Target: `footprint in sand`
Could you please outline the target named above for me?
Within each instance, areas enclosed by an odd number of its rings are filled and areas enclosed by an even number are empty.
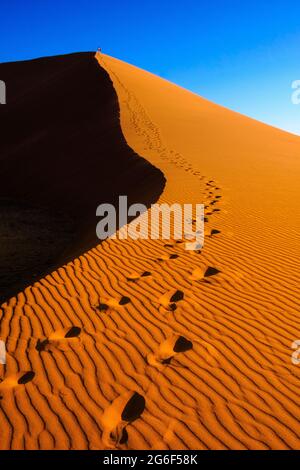
[[[49,340],[47,339],[42,340],[38,339],[36,346],[36,350],[39,352],[45,351],[48,344],[49,344]]]
[[[64,337],[65,338],[74,338],[79,336],[81,332],[81,328],[80,327],[72,326],[67,332]]]
[[[80,335],[81,331],[81,327],[73,326],[66,329],[56,331],[50,334],[49,337],[43,340],[38,339],[36,346],[36,350],[40,352],[45,351],[47,348],[51,341],[59,341],[59,340],[76,338]]]
[[[216,229],[212,229],[210,234],[211,238],[213,235],[220,234],[221,233],[220,230]]]
[[[210,203],[210,205],[216,205],[214,204],[219,203],[222,196],[218,195],[214,197],[214,198]]]
[[[111,298],[104,297],[100,299],[100,303],[99,304],[96,308],[101,311],[106,311],[110,309],[114,309],[117,310],[121,307],[126,305],[131,302],[130,298],[126,296],[123,296],[118,299],[109,297]]]
[[[222,232],[216,229],[212,229],[206,226],[204,229],[204,236],[207,237],[211,238],[211,237],[220,233]]]
[[[201,255],[202,251],[199,249],[195,250],[190,251],[191,255]]]
[[[181,301],[184,297],[184,293],[182,291],[173,289],[169,291],[159,298],[159,303],[161,308],[162,306],[165,310],[172,311],[176,310],[177,306],[177,302]]]
[[[17,374],[10,376],[3,380],[0,384],[0,391],[7,389],[13,388],[19,385],[25,385],[30,382],[32,381],[36,374],[32,371],[27,371],[25,372],[21,372]]]
[[[170,364],[172,358],[179,353],[184,352],[191,350],[193,347],[193,343],[182,336],[178,335],[173,335],[164,341],[160,345],[156,353],[152,353],[148,354],[147,359],[148,364],[159,368],[166,364]]]
[[[126,279],[130,282],[134,282],[140,279],[146,278],[151,276],[151,272],[147,271],[145,271],[141,274],[135,272],[130,274]]]
[[[213,229],[205,228],[205,229],[204,233],[206,237],[212,238],[213,236],[221,233],[221,231],[217,229]]]
[[[215,199],[213,199],[210,203],[211,206],[213,206],[218,203],[220,202],[220,200],[221,196],[216,196]]]
[[[194,269],[190,277],[189,278],[190,280],[195,281],[204,280],[205,283],[205,278],[217,275],[217,274],[221,272],[216,268],[212,267],[208,267],[203,269],[199,268]]]
[[[145,409],[145,398],[137,392],[127,392],[114,400],[105,410],[101,418],[101,422],[103,429],[102,441],[107,448],[115,448],[127,442],[128,438],[128,434],[126,428],[128,425],[139,418]]]
[[[170,242],[169,242],[165,244],[164,245],[165,248],[173,248],[186,242],[184,241],[186,240],[175,240]]]
[[[162,255],[159,259],[158,257],[157,261],[162,262],[162,261],[166,261],[174,259],[176,259],[180,256],[176,254],[172,254],[170,255]]]

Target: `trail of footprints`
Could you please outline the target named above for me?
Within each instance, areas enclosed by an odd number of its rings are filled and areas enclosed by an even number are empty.
[[[120,81],[114,72],[110,71],[125,92],[127,106],[132,124],[137,134],[143,138],[145,147],[151,150],[155,150],[160,157],[190,173],[199,179],[205,188],[204,194],[205,202],[205,223],[209,222],[210,217],[220,212],[219,204],[222,197],[219,193],[220,187],[212,180],[208,180],[178,153],[163,146],[159,131],[136,98]],[[134,390],[119,395],[104,411],[100,419],[102,430],[102,442],[106,448],[119,448],[125,445],[128,440],[127,427],[141,416],[146,406],[146,398]],[[174,333],[161,342],[156,350],[148,354],[145,360],[145,366],[155,367],[163,373],[164,367],[171,367],[172,360],[180,354],[186,353],[193,348],[192,342],[183,336]],[[79,339],[82,332],[81,327],[72,326],[67,329],[53,332],[48,338],[41,338],[37,340],[35,348],[38,354],[53,353],[53,349],[58,342],[67,342]],[[157,301],[158,310],[160,314],[171,314],[179,309],[185,295],[181,290],[174,289],[164,293]],[[132,301],[126,294],[118,298],[101,296],[99,304],[93,307],[97,315],[107,315],[114,310],[121,311]],[[25,371],[6,378],[0,384],[0,399],[2,399],[2,391],[25,385],[34,380],[35,371]],[[207,265],[205,269],[193,268],[188,279],[191,282],[207,282],[208,278],[215,276],[220,272],[217,268]],[[178,250],[186,240],[177,240],[162,244],[167,252],[160,255],[155,261],[159,263],[171,262],[181,256],[177,253],[169,253],[167,249]],[[154,271],[131,272],[126,279],[128,284],[145,282],[151,282]],[[221,232],[217,229],[205,229],[205,236],[211,238],[217,236]],[[201,250],[189,252],[191,254],[201,255]],[[197,223],[194,218],[192,224]]]
[[[102,441],[106,448],[122,448],[128,441],[127,427],[141,416],[146,406],[146,398],[133,390],[116,398],[105,410],[100,420],[103,432]],[[145,360],[145,365],[156,368],[163,373],[164,367],[171,367],[172,360],[180,354],[184,354],[193,348],[192,342],[183,336],[174,333],[159,344],[156,350],[148,354]],[[39,338],[36,343],[35,348],[39,354],[52,353],[58,343],[73,341],[80,338],[82,331],[79,326],[72,326],[65,329],[54,331],[48,338]],[[162,315],[173,312],[178,309],[185,296],[183,290],[173,289],[166,292],[157,299],[158,312]],[[120,311],[132,301],[126,294],[119,297],[100,296],[100,303],[93,308],[97,315],[107,315],[114,310]],[[0,384],[0,400],[4,399],[1,392],[17,387],[24,386],[34,380],[35,371],[25,371],[6,377]],[[207,266],[203,269],[197,267],[191,270],[188,280],[192,282],[207,282],[208,278],[218,275],[220,271],[215,267]],[[206,206],[206,220],[212,215],[211,206],[217,204],[221,197],[215,196],[216,185],[211,179],[206,183],[207,189],[207,198],[208,202]],[[150,282],[153,276],[153,271],[143,271],[141,272],[133,272],[126,277],[127,284],[133,283]],[[167,253],[154,260],[159,263],[171,262],[181,256],[177,253]],[[180,249],[182,242],[178,240],[163,244],[164,249]],[[217,236],[220,232],[216,228],[205,232],[207,236],[212,237]],[[201,254],[200,249],[197,254]],[[195,218],[192,222],[196,222]]]
[[[179,153],[171,149],[168,149],[164,144],[158,128],[153,122],[142,105],[136,97],[123,83],[113,70],[111,70],[103,58],[101,58],[101,62],[105,65],[105,67],[114,78],[124,92],[125,100],[124,104],[127,110],[131,124],[137,135],[143,139],[144,148],[155,152],[161,159],[169,162],[170,163],[199,178],[199,180],[204,180],[205,178],[201,173],[200,169],[196,169]],[[214,186],[214,182],[211,180],[207,182],[208,188],[215,189],[221,189]]]

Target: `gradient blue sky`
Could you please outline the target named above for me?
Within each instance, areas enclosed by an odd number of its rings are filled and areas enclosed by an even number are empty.
[[[37,0],[0,0],[0,61],[5,62],[78,51],[95,50],[99,45],[108,54],[143,68],[174,82],[220,104],[275,126],[300,134],[300,105],[293,105],[291,101],[291,82],[300,78],[300,5],[297,1],[255,0],[224,1],[178,0],[87,0],[61,1]]]

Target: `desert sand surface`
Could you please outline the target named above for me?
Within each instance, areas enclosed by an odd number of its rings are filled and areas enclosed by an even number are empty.
[[[111,126],[119,126],[118,120],[96,122],[86,150],[78,167],[75,189],[72,184],[57,194],[57,204],[51,208],[57,212],[67,190],[87,192],[91,207],[131,189],[137,198],[172,203],[205,203],[205,245],[201,251],[188,251],[174,240],[108,240],[84,251],[83,238],[74,242],[74,259],[33,283],[2,304],[0,337],[7,344],[7,365],[1,366],[0,401],[0,449],[297,449],[300,444],[300,366],[292,363],[292,342],[300,338],[299,288],[300,220],[300,138],[225,109],[156,76],[106,55],[97,54],[96,58],[88,56],[89,64],[79,81],[99,68],[99,79],[110,77],[120,106],[119,144],[123,141],[122,158],[141,158],[149,173],[143,180],[136,168],[120,168],[110,153],[101,155],[101,137],[109,140]],[[119,177],[105,186],[106,195],[92,190],[86,175],[103,180],[99,158],[109,160]],[[96,76],[89,93],[90,107],[97,89]],[[99,141],[99,153],[90,154],[91,141]],[[153,192],[145,197],[143,190],[146,181],[153,185]],[[73,181],[72,164],[67,163],[63,172]],[[31,175],[32,198],[39,183]],[[3,179],[16,176],[7,162],[7,174]],[[86,124],[84,119],[78,123],[78,132]],[[69,75],[76,81],[76,70]],[[40,152],[48,152],[41,143]],[[83,228],[88,233],[89,222]],[[82,167],[85,173],[79,180]]]

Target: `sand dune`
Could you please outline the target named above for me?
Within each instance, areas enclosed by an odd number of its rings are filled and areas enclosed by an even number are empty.
[[[2,305],[0,338],[6,340],[8,355],[7,365],[1,369],[0,406],[1,449],[98,449],[109,448],[138,449],[294,449],[300,446],[300,369],[291,360],[291,343],[299,337],[299,287],[300,218],[299,211],[300,139],[222,108],[153,75],[105,55],[97,55],[99,65],[90,57],[92,70],[96,63],[101,73],[108,72],[117,94],[120,106],[122,131],[129,147],[165,175],[166,185],[159,198],[159,202],[204,203],[206,207],[205,247],[200,251],[185,251],[183,244],[162,240],[107,240],[33,284]]]
[[[109,76],[104,69],[99,67],[92,53],[79,53],[15,63],[0,64],[0,74],[7,84],[8,104],[0,107],[0,123],[2,131],[0,146],[1,159],[0,212],[1,221],[0,278],[0,295],[1,299],[17,293],[42,275],[67,262],[99,243],[95,231],[96,217],[96,207],[103,202],[117,204],[119,193],[128,195],[129,203],[141,202],[148,206],[157,199],[163,189],[165,181],[161,172],[135,153],[127,144],[120,128],[118,99]]]

